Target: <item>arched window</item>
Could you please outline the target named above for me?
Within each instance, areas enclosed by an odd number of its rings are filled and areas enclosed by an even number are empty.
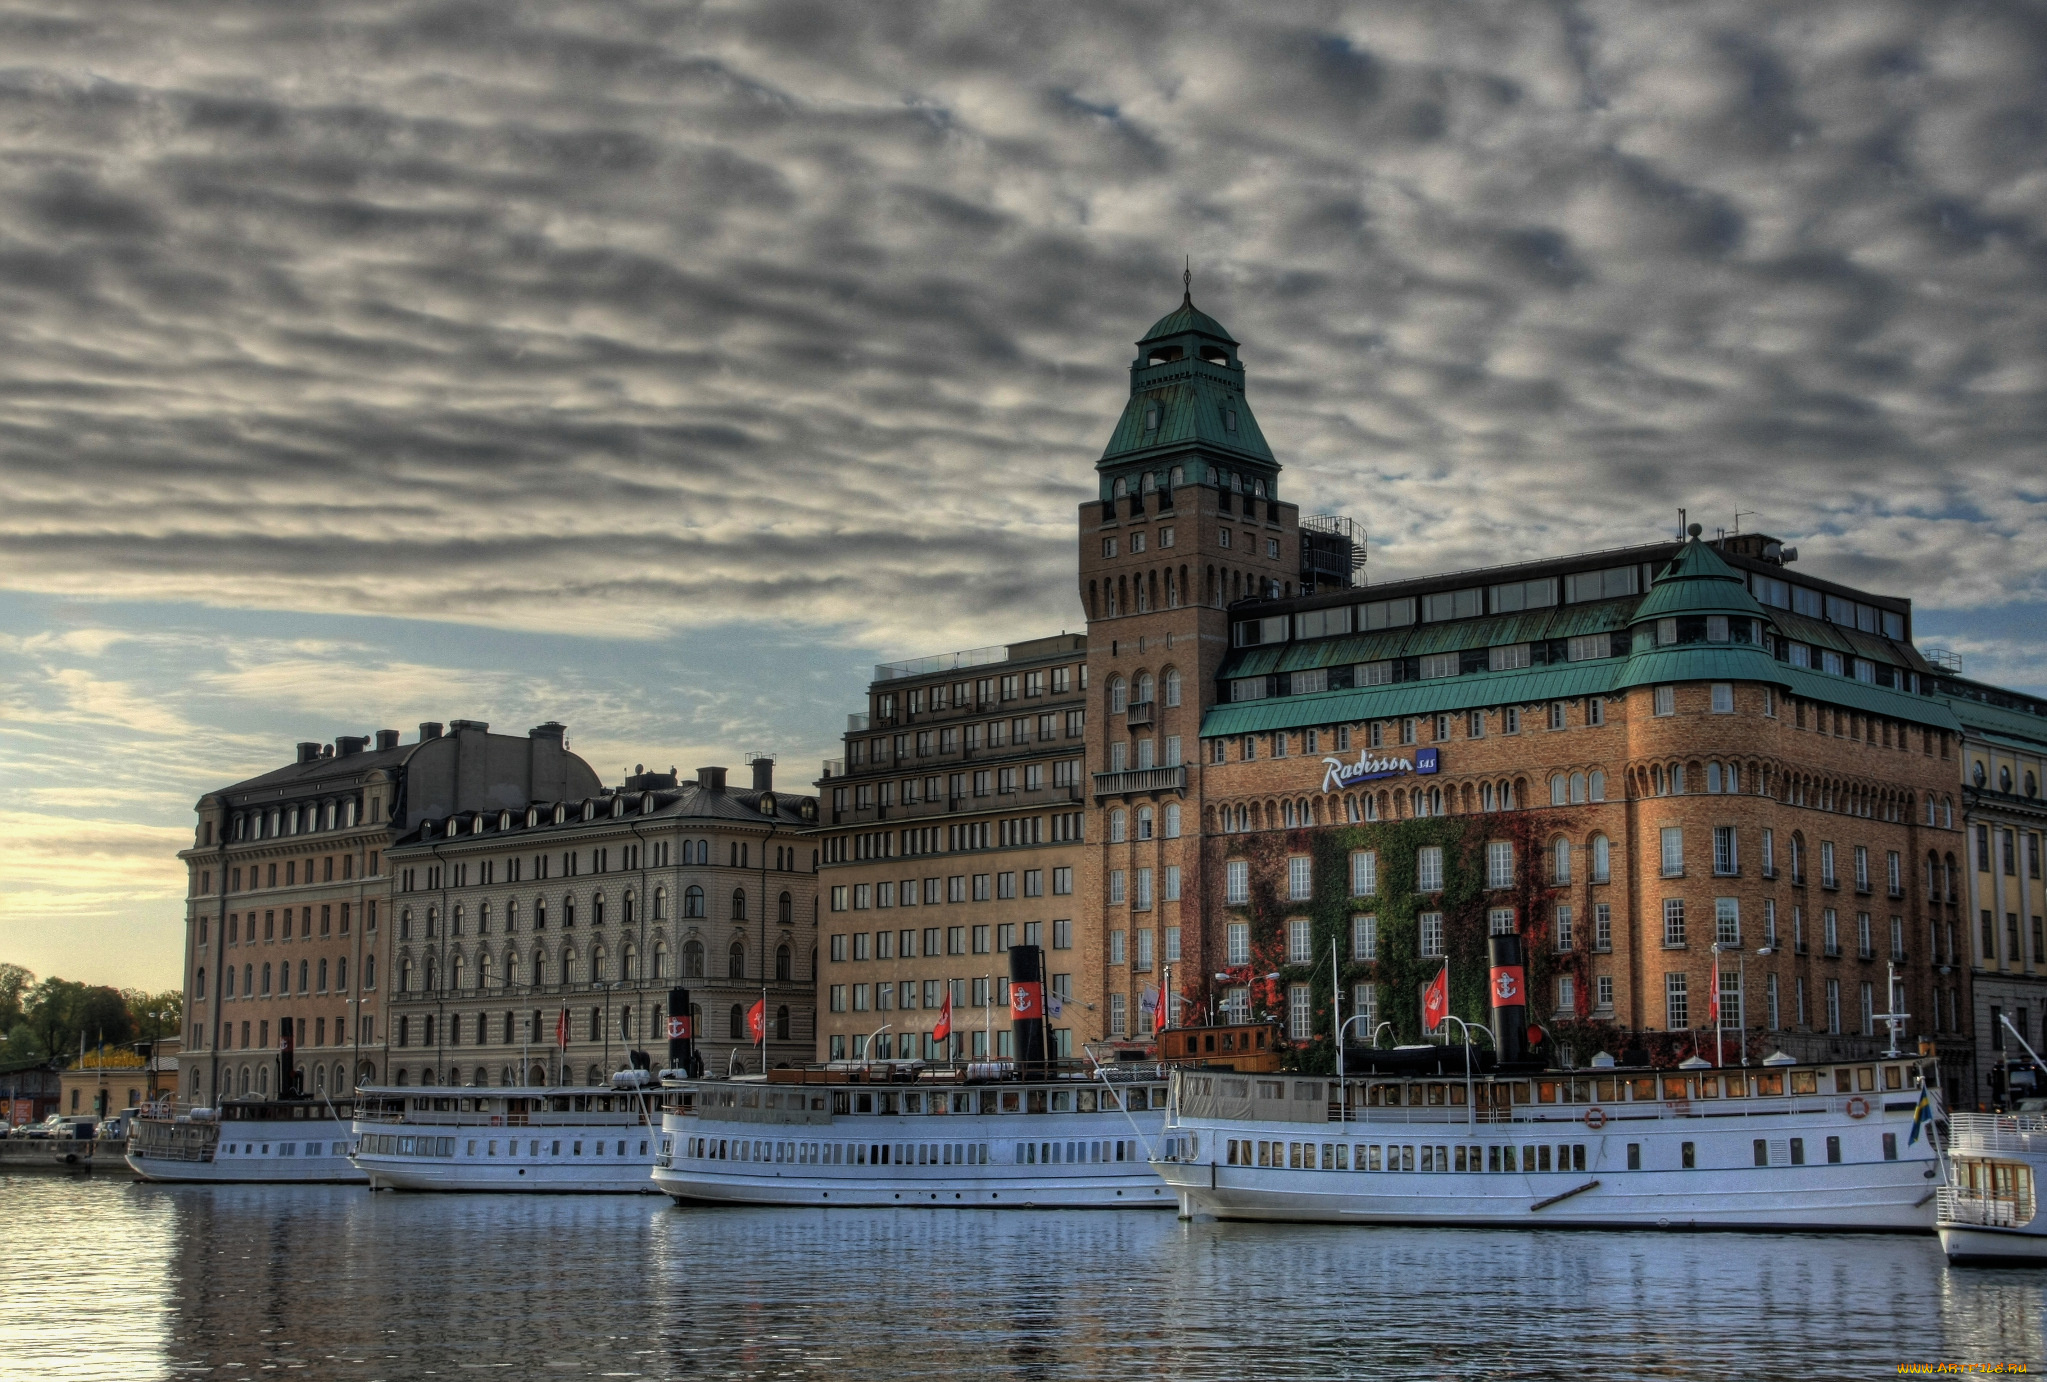
[[[560,982],[565,985],[576,983],[580,977],[577,972],[575,952],[573,946],[565,946],[561,952],[560,969]]]
[[[1552,805],[1563,805],[1568,803],[1568,778],[1563,774],[1559,773],[1552,776],[1550,780],[1550,800]]]
[[[732,908],[731,915],[732,919],[742,921],[747,918],[747,903],[746,894],[743,889],[735,889],[732,898]]]
[[[199,967],[195,973],[195,999],[203,1000],[206,996],[206,971],[204,967]]]
[[[1709,762],[1707,766],[1706,779],[1706,791],[1710,794],[1719,794],[1722,789],[1722,773],[1721,764],[1717,762]]]
[[[1110,842],[1115,843],[1124,842],[1127,838],[1127,815],[1125,811],[1119,808],[1110,812],[1110,829],[1109,834]]]
[[[699,919],[704,917],[705,897],[701,886],[691,885],[686,888],[684,895],[683,915],[684,919]]]
[[[1138,705],[1150,705],[1154,699],[1154,684],[1152,676],[1148,673],[1140,673],[1136,679],[1133,702]]]
[[[732,1041],[743,1041],[747,1039],[744,1011],[740,1004],[734,1003],[729,1009],[729,1036]]]
[[[775,961],[775,977],[778,982],[788,982],[792,981],[793,955],[791,947],[785,943],[778,946]]]
[[[775,1019],[775,1039],[779,1041],[790,1041],[791,1019],[790,1007],[786,1004],[778,1006]]]
[[[1147,806],[1138,808],[1136,815],[1137,832],[1136,837],[1139,841],[1147,841],[1154,838],[1154,817],[1152,809]]]
[[[491,962],[490,957],[487,953],[479,952],[477,963],[477,973],[476,986],[480,989],[486,989],[490,987],[491,973]]]
[[[1571,804],[1583,804],[1586,800],[1586,779],[1583,773],[1574,772],[1570,775],[1569,784],[1569,796]]]
[[[1110,714],[1125,714],[1128,705],[1127,684],[1120,675],[1111,678],[1108,690]]]
[[[568,895],[564,897],[562,908],[563,920],[562,925],[566,928],[572,928],[576,925],[575,902],[573,895]]]
[[[1552,842],[1552,878],[1555,883],[1566,884],[1571,881],[1571,845],[1567,838],[1559,837]]]
[[[634,921],[634,907],[635,897],[632,889],[628,888],[624,892],[622,899],[621,924],[630,927]]]
[[[255,1073],[256,1083],[255,1093],[259,1096],[267,1096],[269,1091],[268,1065],[258,1066]]]
[[[1588,797],[1591,802],[1602,802],[1606,800],[1605,789],[1605,776],[1602,770],[1593,769],[1588,776]]]
[[[464,957],[458,952],[452,956],[450,961],[451,973],[451,988],[458,990],[463,987],[463,983],[465,967]]]
[[[606,899],[603,891],[599,890],[593,895],[592,914],[592,926],[601,926],[605,924],[606,912]]]
[[[1610,841],[1603,835],[1594,835],[1590,841],[1592,881],[1596,883],[1603,883],[1610,880]]]
[[[1181,832],[1181,805],[1176,802],[1169,802],[1164,809],[1164,820],[1163,833],[1165,839],[1179,838]]]
[[[654,948],[652,977],[657,980],[665,979],[668,975],[667,952],[665,943],[657,942]]]
[[[704,947],[700,941],[692,939],[686,942],[682,949],[682,977],[688,979],[701,979],[705,977],[705,954]]]
[[[589,979],[593,982],[604,982],[607,978],[607,954],[602,944],[596,944],[591,947]]]
[[[544,898],[536,898],[534,906],[534,927],[536,931],[546,929],[547,925],[547,906]]]
[[[364,957],[362,986],[364,990],[374,990],[376,986],[376,958],[374,954]]]
[[[1177,669],[1168,669],[1164,675],[1164,704],[1168,707],[1177,707],[1181,705],[1181,675]]]
[[[519,985],[519,958],[517,952],[508,945],[504,955],[504,983],[507,988]]]
[[[536,987],[546,984],[546,959],[543,951],[537,948],[533,954],[532,960],[533,982]]]
[[[728,949],[728,978],[736,980],[745,979],[745,947],[742,941],[734,941]]]
[[[665,887],[657,887],[653,899],[653,905],[652,920],[659,921],[666,919],[666,892]]]

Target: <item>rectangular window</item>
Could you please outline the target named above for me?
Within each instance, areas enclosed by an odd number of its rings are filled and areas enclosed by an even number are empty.
[[[1307,918],[1294,918],[1287,921],[1288,964],[1306,964],[1312,961],[1312,924]]]
[[[1425,846],[1418,849],[1417,860],[1417,890],[1425,892],[1440,892],[1443,888],[1443,871],[1442,850],[1441,846]]]
[[[1181,870],[1179,865],[1167,865],[1164,870],[1162,901],[1179,901],[1181,896]]]
[[[1372,914],[1353,916],[1352,927],[1352,959],[1362,961],[1371,961],[1378,959],[1377,930],[1377,917]]]
[[[1444,953],[1443,912],[1423,912],[1417,918],[1421,956],[1430,958],[1441,957]]]
[[[1728,946],[1738,946],[1741,941],[1740,928],[1739,899],[1730,897],[1720,897],[1715,900],[1716,943]]]
[[[1711,688],[1711,711],[1716,714],[1732,714],[1734,710],[1733,686],[1729,683],[1712,683]]]
[[[1358,897],[1376,896],[1376,851],[1354,851],[1350,856],[1351,868],[1351,895]]]
[[[1293,856],[1288,859],[1289,900],[1309,900],[1312,896],[1312,858],[1307,856]]]
[[[1612,947],[1612,916],[1611,903],[1596,903],[1594,907],[1594,947],[1602,951],[1610,951]]]
[[[1683,947],[1686,943],[1684,903],[1683,898],[1666,898],[1663,902],[1663,943],[1665,947]]]
[[[1358,1019],[1356,1026],[1363,1038],[1369,1039],[1376,1029],[1378,1021],[1377,1012],[1377,983],[1366,982],[1354,984],[1352,997],[1354,1014]]]
[[[1124,870],[1110,870],[1108,882],[1108,901],[1110,905],[1122,905],[1126,900],[1126,875]]]
[[[1661,852],[1661,869],[1663,877],[1678,877],[1683,875],[1683,847],[1681,827],[1664,827],[1660,829]]]
[[[1249,923],[1233,922],[1228,924],[1226,938],[1226,962],[1231,968],[1248,964],[1250,960]]]
[[[1653,713],[1657,716],[1671,716],[1675,714],[1674,699],[1674,687],[1667,685],[1655,687],[1653,693]]]
[[[1514,934],[1516,927],[1516,916],[1515,909],[1509,908],[1493,908],[1488,910],[1488,930],[1490,935],[1505,935]]]
[[[1055,919],[1052,924],[1053,928],[1053,949],[1072,949],[1072,921],[1068,919]]]
[[[1113,965],[1122,965],[1126,963],[1126,931],[1118,928],[1110,931],[1109,942],[1109,962]]]
[[[1490,889],[1505,889],[1513,886],[1514,876],[1513,844],[1508,841],[1493,841],[1486,844],[1486,887]]]
[[[1601,975],[1596,978],[1595,983],[1596,1003],[1599,1010],[1611,1012],[1614,1000],[1614,981],[1611,975]]]
[[[1182,957],[1181,949],[1182,935],[1180,926],[1167,926],[1164,930],[1164,960],[1168,963],[1178,963]]]
[[[1053,895],[1070,895],[1073,891],[1073,871],[1071,867],[1054,867],[1053,872]]]
[[[1289,987],[1288,1007],[1289,1017],[1289,1035],[1294,1041],[1305,1041],[1312,1038],[1314,1029],[1311,985],[1296,984]]]
[[[1135,910],[1150,910],[1153,905],[1153,868],[1143,867],[1136,870],[1136,891],[1133,904]]]
[[[1418,676],[1423,679],[1431,679],[1458,676],[1461,656],[1455,651],[1443,653],[1427,654],[1420,657]]]
[[[1666,1030],[1681,1031],[1689,1028],[1687,976],[1684,972],[1666,973]]]
[[[1245,905],[1249,903],[1248,860],[1231,860],[1226,862],[1226,905]]]
[[[1497,672],[1523,669],[1531,666],[1531,645],[1526,643],[1507,645],[1496,645],[1488,649],[1488,670]]]
[[[1729,826],[1720,826],[1713,829],[1714,857],[1714,873],[1721,876],[1732,876],[1738,873],[1738,850],[1736,828]]]
[[[1558,951],[1568,951],[1574,948],[1574,913],[1571,905],[1557,905],[1555,919],[1556,943]]]

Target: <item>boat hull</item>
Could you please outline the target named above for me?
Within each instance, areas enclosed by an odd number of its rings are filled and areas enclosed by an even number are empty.
[[[274,1135],[280,1129],[257,1123],[220,1125],[218,1134],[204,1143],[193,1142],[182,1155],[154,1156],[142,1139],[132,1139],[125,1160],[139,1179],[169,1183],[323,1183],[364,1184],[368,1178],[351,1164],[346,1152],[353,1139],[348,1123],[332,1120],[288,1124],[289,1140]]]
[[[1942,1224],[1937,1229],[1943,1250],[1950,1261],[1961,1263],[2047,1263],[2047,1235],[2033,1229],[2011,1229],[1966,1225]]]
[[[641,1127],[556,1125],[527,1129],[514,1139],[498,1128],[494,1137],[474,1127],[409,1124],[398,1134],[387,1124],[362,1124],[354,1163],[374,1189],[435,1192],[575,1194],[657,1194],[650,1177],[655,1139],[650,1128]]]

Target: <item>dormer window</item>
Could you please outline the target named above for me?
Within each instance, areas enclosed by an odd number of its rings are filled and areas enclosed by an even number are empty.
[[[625,801],[623,797],[618,797],[613,800],[612,804],[611,815],[615,818],[620,817],[624,814],[625,808]]]
[[[509,830],[513,824],[510,811],[501,811],[497,828],[501,831]]]
[[[1113,482],[1112,495],[1119,499],[1125,497],[1128,493],[1128,482],[1126,477],[1119,477]]]
[[[565,824],[567,816],[567,811],[565,803],[560,803],[554,808],[553,823],[557,825]]]
[[[1158,405],[1154,404],[1146,408],[1144,416],[1144,430],[1148,432],[1157,430],[1160,424],[1161,410]]]
[[[1185,485],[1185,476],[1184,467],[1174,466],[1170,473],[1170,486],[1177,489]]]
[[[1225,405],[1222,410],[1222,418],[1225,431],[1234,434],[1237,430],[1237,412],[1233,407]]]

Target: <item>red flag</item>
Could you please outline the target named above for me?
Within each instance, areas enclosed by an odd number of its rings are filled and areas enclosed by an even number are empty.
[[[1164,1030],[1168,1025],[1169,997],[1165,975],[1162,971],[1153,1022],[1154,1033]]]
[[[1430,982],[1425,991],[1423,1001],[1424,1030],[1433,1031],[1442,1024],[1448,1008],[1447,981],[1447,961],[1434,980]]]
[[[1717,1029],[1720,1021],[1720,1001],[1716,974],[1716,982],[1712,991],[1709,1003],[1709,1015],[1712,1023]]]
[[[932,1034],[934,1041],[947,1041],[952,1033],[952,1008],[949,984],[938,1021]]]
[[[748,1032],[756,1045],[765,1042],[766,1001],[764,996],[748,1010],[747,1017]]]
[[[559,1011],[556,1033],[556,1043],[558,1047],[565,1050],[569,1042],[569,1016],[568,1009],[564,1008]]]

